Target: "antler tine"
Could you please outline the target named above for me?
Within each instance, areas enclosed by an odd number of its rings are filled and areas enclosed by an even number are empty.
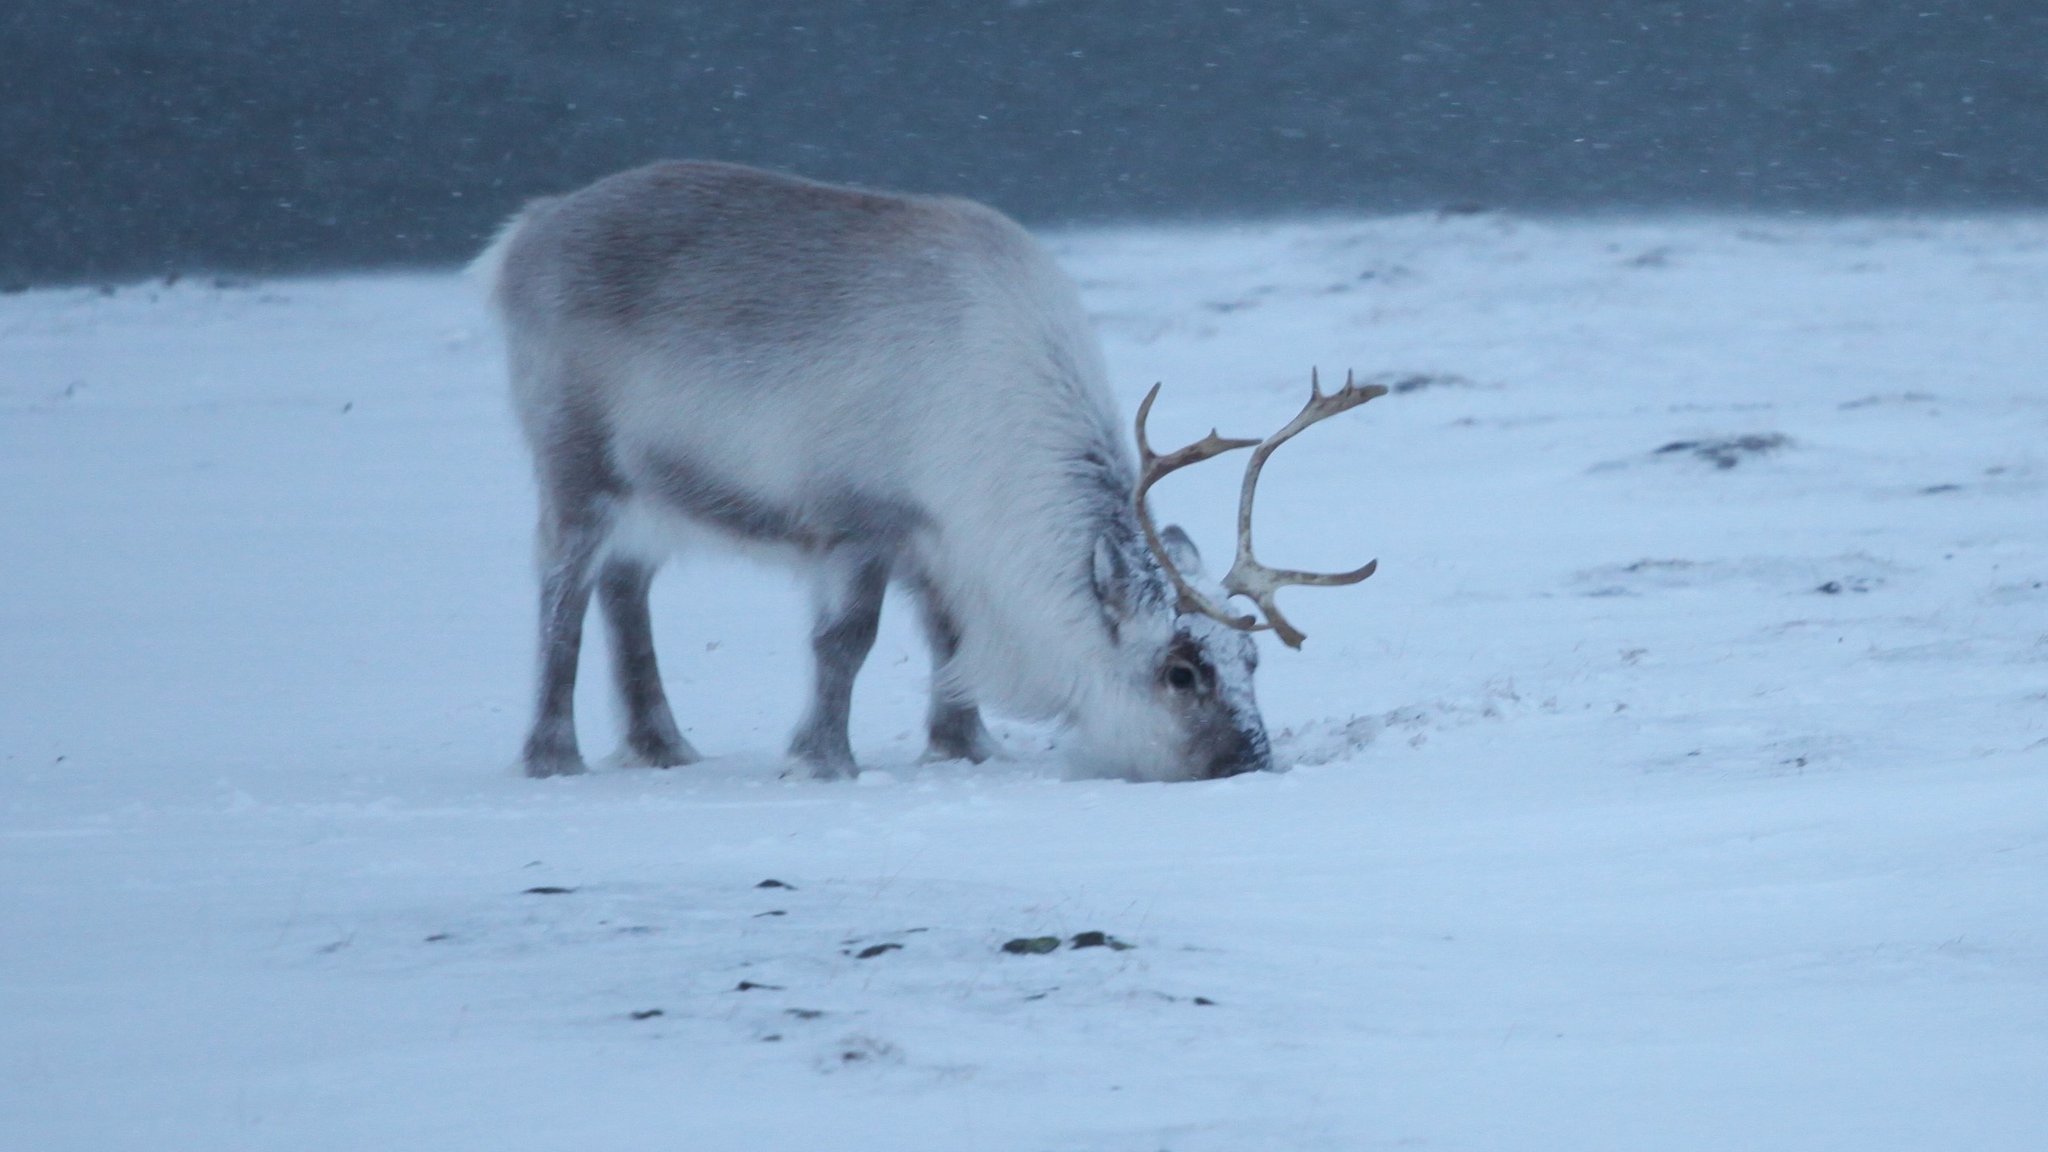
[[[1134,498],[1139,523],[1148,546],[1178,592],[1181,612],[1198,611],[1228,626],[1247,631],[1264,629],[1254,616],[1233,614],[1194,588],[1174,564],[1162,542],[1146,502],[1147,493],[1156,481],[1176,470],[1229,451],[1260,445],[1258,440],[1221,438],[1214,429],[1198,442],[1162,456],[1152,452],[1146,433],[1146,423],[1152,406],[1163,385],[1156,382],[1142,402],[1136,416],[1135,435],[1139,456],[1140,473]]]
[[[1136,439],[1140,457],[1141,487],[1149,487],[1151,482],[1179,469],[1234,449],[1257,446],[1261,441],[1254,439],[1233,439],[1220,437],[1214,429],[1202,440],[1163,456],[1154,453],[1149,444],[1145,428],[1150,409],[1162,387],[1162,383],[1156,383],[1141,403],[1136,420]]]
[[[1248,596],[1259,606],[1272,630],[1287,646],[1298,649],[1306,637],[1280,614],[1273,595],[1279,588],[1292,585],[1335,586],[1360,582],[1376,572],[1376,560],[1347,573],[1321,574],[1269,568],[1257,560],[1252,545],[1252,513],[1258,479],[1268,458],[1282,444],[1311,425],[1388,393],[1387,387],[1376,384],[1359,386],[1349,371],[1342,389],[1326,395],[1320,389],[1318,373],[1312,368],[1311,397],[1300,413],[1288,424],[1254,448],[1242,481],[1238,522],[1238,545],[1234,562],[1221,583],[1231,594]]]

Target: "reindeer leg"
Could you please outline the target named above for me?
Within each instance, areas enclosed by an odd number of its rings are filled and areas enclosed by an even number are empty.
[[[591,592],[591,570],[604,537],[603,516],[597,500],[585,500],[567,509],[552,508],[543,513],[541,528],[540,671],[535,716],[522,756],[526,776],[537,777],[581,774],[585,769],[578,747],[573,710],[575,686],[584,620]]]
[[[621,486],[610,462],[608,438],[600,421],[567,405],[551,412],[524,414],[541,494],[537,557],[540,570],[539,679],[534,720],[522,754],[525,773],[532,777],[581,774],[585,769],[578,746],[573,710],[583,628],[592,589],[593,570],[611,532]],[[552,381],[558,390],[567,388],[563,381]]]
[[[842,551],[824,556],[815,583],[816,613],[812,641],[815,663],[813,703],[791,742],[790,755],[808,764],[817,779],[830,779],[857,774],[850,745],[848,725],[854,679],[875,640],[890,568],[889,560],[875,555]]]
[[[959,626],[928,582],[921,580],[914,585],[933,662],[932,696],[928,712],[928,746],[919,760],[924,763],[964,759],[978,764],[995,755],[997,748],[975,704],[946,681],[945,670],[958,651],[960,640]]]
[[[664,693],[651,633],[649,593],[656,566],[643,561],[615,556],[604,561],[597,580],[598,600],[608,626],[614,681],[627,717],[627,730],[621,760],[630,765],[665,768],[698,762],[701,757],[679,731]]]

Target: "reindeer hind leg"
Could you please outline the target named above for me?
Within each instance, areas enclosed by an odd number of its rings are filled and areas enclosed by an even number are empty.
[[[701,757],[681,734],[665,696],[652,638],[648,599],[656,565],[643,560],[615,555],[604,561],[597,580],[598,599],[608,628],[614,682],[626,717],[627,729],[620,759],[628,765],[663,768],[691,764]]]
[[[534,719],[521,757],[526,775],[536,777],[581,774],[585,769],[578,746],[574,714],[574,698],[584,623],[593,586],[593,573],[612,529],[619,487],[611,468],[603,430],[595,421],[573,419],[573,413],[561,413],[532,439],[541,494],[537,557],[540,573],[539,672]]]
[[[532,777],[581,774],[585,770],[578,746],[574,716],[574,694],[585,617],[591,592],[591,571],[603,541],[602,515],[594,507],[567,511],[552,509],[544,514],[540,532],[540,592],[539,679],[533,723],[523,751],[524,771]]]

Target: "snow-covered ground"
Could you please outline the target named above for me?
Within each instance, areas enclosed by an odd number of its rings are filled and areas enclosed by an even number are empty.
[[[782,778],[778,755],[805,685],[804,609],[789,576],[716,559],[672,568],[656,588],[656,627],[679,717],[707,764],[537,782],[513,774],[531,668],[530,487],[480,310],[454,274],[29,292],[0,301],[0,1150],[992,1149],[1221,1152],[1273,1149],[2042,1149],[2048,1129],[2048,220],[1539,222],[1480,216],[1082,234],[1054,240],[1100,320],[1123,402],[1163,379],[1156,440],[1272,430],[1301,403],[1309,367],[1451,372],[1463,382],[1391,396],[1302,436],[1267,473],[1260,550],[1272,562],[1334,569],[1379,556],[1381,573],[1359,588],[1283,595],[1310,640],[1299,654],[1267,642],[1260,695],[1291,772],[1201,785],[1063,782],[1048,731],[1001,725],[1008,762],[920,767],[923,647],[897,603],[856,700],[857,785]],[[1214,553],[1227,552],[1235,463],[1173,478],[1156,497]],[[1005,940],[1088,930],[1134,946],[1005,955]],[[585,676],[585,748],[609,747],[602,676]]]

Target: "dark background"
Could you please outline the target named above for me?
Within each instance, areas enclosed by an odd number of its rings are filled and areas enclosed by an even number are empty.
[[[1969,210],[2048,205],[2048,5],[2041,0],[1747,0],[1566,4],[1526,0],[1236,0],[957,0],[953,3],[462,0],[9,1],[0,12],[0,285],[133,276],[192,269],[275,271],[460,261],[518,201],[660,156],[720,157],[890,187],[971,194],[1036,224],[1335,210],[1402,211],[1471,204],[1531,211],[1696,207],[1776,211]]]

